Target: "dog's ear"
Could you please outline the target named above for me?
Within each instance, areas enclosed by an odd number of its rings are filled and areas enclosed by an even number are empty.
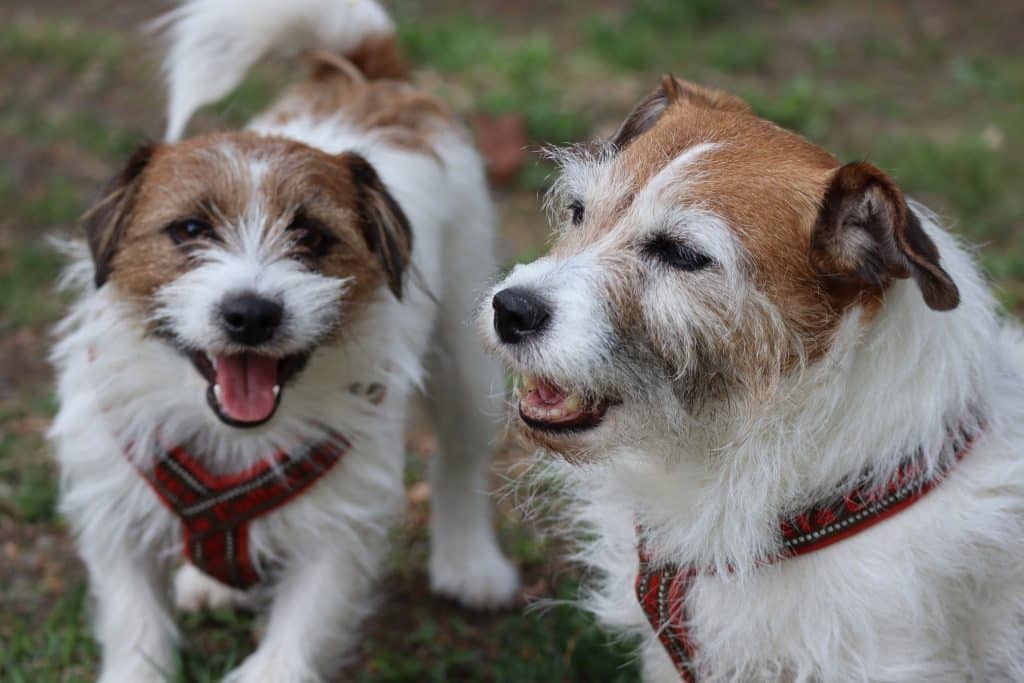
[[[108,183],[102,192],[101,197],[83,216],[82,220],[94,264],[94,282],[98,289],[108,280],[112,267],[112,262],[125,232],[130,216],[142,173],[150,161],[158,145],[150,143],[141,146],[132,154],[124,166]]]
[[[678,79],[670,74],[665,74],[660,85],[634,108],[613,137],[611,143],[616,150],[622,150],[637,137],[653,127],[664,113],[673,103],[684,101],[711,109],[736,112],[750,113],[751,109],[744,101],[723,91],[704,87]]]
[[[372,165],[363,157],[354,153],[346,153],[343,158],[351,173],[356,188],[359,226],[370,250],[379,261],[387,277],[389,287],[398,300],[402,298],[404,272],[409,264],[412,247],[412,231],[405,213],[386,188]]]
[[[854,162],[841,167],[834,173],[824,197],[811,240],[810,257],[813,267],[831,283],[858,290],[881,289],[893,278],[914,278],[928,306],[935,310],[946,311],[956,308],[960,302],[959,289],[941,265],[938,248],[924,231],[918,218],[909,208],[901,191],[885,173],[868,163]]]

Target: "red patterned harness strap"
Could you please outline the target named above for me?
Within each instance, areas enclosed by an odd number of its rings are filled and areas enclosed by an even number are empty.
[[[892,479],[881,489],[871,489],[863,485],[856,486],[848,493],[820,506],[780,522],[783,552],[769,563],[811,553],[844,540],[900,512],[919,500],[942,481],[953,467],[969,452],[978,434],[961,428],[951,435],[954,447],[951,458],[930,473],[924,468],[924,451],[918,450],[901,464]],[[690,633],[686,602],[690,585],[701,572],[696,567],[667,564],[655,565],[642,545],[642,530],[638,529],[639,570],[635,584],[637,597],[649,621],[684,683],[698,683],[699,673],[695,666],[696,646]]]
[[[262,577],[252,559],[249,544],[249,526],[253,520],[287,503],[309,488],[331,469],[351,448],[350,442],[340,434],[330,431],[326,440],[306,448],[294,457],[282,452],[245,471],[229,475],[214,475],[206,470],[180,446],[164,452],[151,469],[138,469],[160,499],[181,521],[183,529],[184,553],[187,559],[203,572],[225,584],[244,589],[260,581]]]

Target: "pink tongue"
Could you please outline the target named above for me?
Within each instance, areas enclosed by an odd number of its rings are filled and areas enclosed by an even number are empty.
[[[220,387],[220,408],[229,417],[240,422],[257,422],[267,419],[273,412],[276,399],[273,389],[277,383],[278,359],[248,353],[228,355],[224,354],[216,356],[216,382]]]
[[[539,379],[537,386],[537,392],[541,402],[547,405],[556,405],[565,399],[565,395],[563,391],[555,385],[544,379]]]

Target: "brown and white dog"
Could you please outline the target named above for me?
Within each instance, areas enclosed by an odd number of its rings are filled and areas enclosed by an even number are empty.
[[[481,288],[493,273],[493,214],[479,158],[467,133],[439,101],[408,83],[390,18],[370,0],[190,0],[168,16],[170,103],[168,142],[145,146],[134,154],[87,217],[88,251],[82,246],[67,278],[82,288],[52,356],[59,373],[60,411],[51,430],[63,474],[62,509],[73,527],[97,603],[95,629],[103,651],[102,682],[164,681],[174,673],[176,630],[171,610],[171,572],[185,552],[190,561],[173,581],[178,607],[270,600],[269,622],[259,647],[227,679],[259,683],[320,681],[346,652],[369,605],[393,520],[402,507],[405,407],[413,390],[428,385],[442,450],[431,464],[433,506],[430,569],[433,589],[477,608],[506,604],[517,595],[518,574],[498,549],[486,490],[490,448],[503,382],[499,366],[485,357],[469,321]],[[312,76],[294,86],[244,130],[178,140],[194,110],[230,92],[255,60],[277,48],[319,50]]]
[[[529,440],[564,457],[541,462],[571,496],[573,519],[589,532],[578,554],[599,576],[587,603],[607,625],[642,636],[644,673],[649,681],[1024,681],[1024,338],[1015,326],[1000,320],[996,304],[969,253],[921,206],[908,201],[887,174],[865,162],[843,164],[819,147],[758,117],[739,98],[669,78],[631,113],[612,141],[554,153],[564,169],[551,198],[558,224],[558,240],[548,256],[516,268],[486,299],[479,322],[489,347],[520,375],[519,422]]]

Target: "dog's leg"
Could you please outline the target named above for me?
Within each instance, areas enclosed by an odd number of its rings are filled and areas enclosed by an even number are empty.
[[[213,609],[228,607],[239,607],[248,608],[252,606],[249,594],[244,591],[231,588],[202,573],[194,565],[187,563],[177,570],[174,579],[174,604],[180,611],[197,612],[204,608]]]
[[[438,352],[431,357],[429,391],[431,405],[439,438],[440,451],[430,464],[431,502],[432,507],[430,570],[432,590],[475,608],[492,608],[512,603],[518,592],[518,573],[499,548],[494,530],[488,480],[496,423],[500,418],[504,385],[502,373],[485,355],[472,327],[466,320],[473,314],[472,290],[453,287],[446,294],[438,331]]]
[[[91,588],[96,601],[95,630],[102,649],[102,670],[99,683],[163,683],[175,677],[174,649],[178,638],[170,608],[167,568],[153,558],[142,554],[132,544],[112,538],[115,534],[102,532],[115,527],[100,524],[92,525],[80,536],[80,546],[89,574]]]
[[[372,605],[373,578],[377,575],[386,545],[384,537],[380,535],[374,538],[322,538],[315,549],[296,552],[293,562],[285,571],[275,589],[265,634],[257,650],[225,678],[224,683],[319,683],[338,666],[355,640],[358,625]]]

